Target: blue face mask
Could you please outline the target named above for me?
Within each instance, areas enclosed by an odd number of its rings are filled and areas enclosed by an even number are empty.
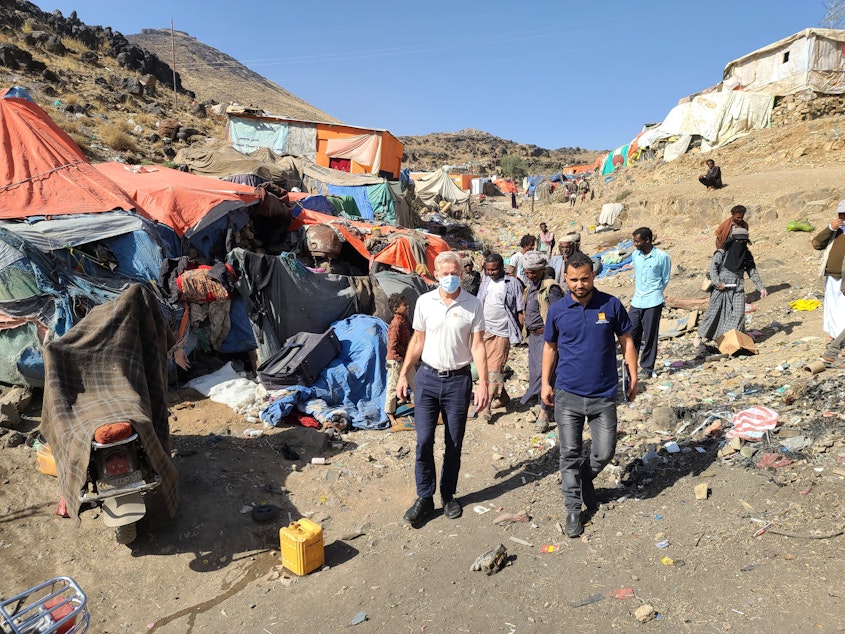
[[[451,294],[458,290],[460,282],[460,277],[453,275],[447,275],[439,278],[439,285],[441,289],[445,292]]]

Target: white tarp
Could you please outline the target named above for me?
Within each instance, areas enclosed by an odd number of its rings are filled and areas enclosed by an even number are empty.
[[[738,88],[746,92],[760,92],[778,96],[789,95],[808,89],[823,94],[845,94],[845,57],[842,52],[845,41],[845,30],[809,28],[757,50],[727,64],[723,74],[722,91],[731,91]]]
[[[642,135],[638,140],[639,147],[651,147],[661,140],[677,136],[681,138],[679,144],[663,156],[665,161],[673,160],[685,152],[691,140],[683,137],[701,136],[702,140],[701,151],[707,151],[720,147],[753,130],[767,128],[770,124],[774,100],[772,96],[760,93],[730,92],[717,92],[698,95],[690,101],[675,106],[660,125]]]

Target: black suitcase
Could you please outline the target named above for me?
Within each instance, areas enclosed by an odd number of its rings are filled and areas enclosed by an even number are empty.
[[[302,332],[288,338],[278,352],[259,366],[257,370],[260,381],[270,391],[292,385],[310,386],[319,376],[321,372],[340,352],[341,346],[333,330],[329,329],[326,333],[312,333]]]

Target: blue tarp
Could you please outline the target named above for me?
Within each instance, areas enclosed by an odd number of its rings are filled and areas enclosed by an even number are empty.
[[[387,416],[384,410],[386,390],[386,368],[387,324],[379,318],[357,314],[331,324],[341,345],[341,351],[312,386],[314,398],[322,399],[330,406],[341,407],[346,410],[351,427],[363,429],[383,429],[389,426]]]
[[[274,392],[274,401],[260,413],[260,419],[265,423],[274,426],[278,426],[291,413],[295,406],[301,403],[305,403],[312,396],[312,392],[311,388],[297,385],[294,385],[276,392]]]
[[[368,187],[362,186],[342,186],[327,184],[328,193],[338,196],[349,196],[353,198],[357,205],[363,219],[368,220],[375,220],[375,215],[374,210],[368,196]]]
[[[632,268],[632,251],[626,256],[618,262],[610,263],[606,262],[602,258],[603,270],[597,274],[597,278],[605,278],[616,274],[623,270]],[[623,240],[616,247],[596,254],[592,257],[597,257],[601,258],[605,255],[617,251],[630,250],[633,246],[633,240]]]

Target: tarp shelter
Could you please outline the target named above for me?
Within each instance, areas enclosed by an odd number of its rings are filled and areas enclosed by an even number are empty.
[[[464,216],[468,216],[470,212],[470,194],[461,190],[454,182],[446,171],[440,168],[429,176],[416,181],[416,195],[425,205],[436,205],[442,200],[451,203],[453,208],[459,209]]]
[[[117,209],[130,210],[134,207],[134,201],[114,183],[104,176],[93,167],[73,140],[19,87],[0,92],[0,218],[20,218],[32,216],[106,212]]]
[[[370,263],[378,262],[407,273],[418,271],[424,276],[432,277],[434,269],[434,258],[442,251],[450,250],[448,243],[437,235],[416,231],[338,218],[303,208],[291,222],[289,230],[293,231],[305,225],[318,224],[328,224],[338,231],[349,244]],[[389,245],[374,255],[367,249],[365,242],[373,233],[374,229],[389,238]],[[417,247],[421,241],[425,242],[424,249]],[[424,261],[421,256],[420,250],[424,251]],[[424,266],[423,270],[418,269],[420,264]]]
[[[362,128],[353,126],[292,119],[250,110],[227,108],[226,140],[237,150],[247,154],[259,148],[268,148],[277,154],[301,156],[321,166],[358,174],[368,174],[395,179],[399,177],[404,145],[387,130]]]
[[[116,183],[131,196],[136,206],[136,212],[144,217],[167,227],[179,238],[194,245],[206,256],[219,231],[227,229],[238,230],[248,221],[246,208],[257,203],[260,197],[255,188],[159,166],[133,166],[113,162],[95,165],[96,169]],[[167,254],[173,258],[182,254],[181,250]]]
[[[263,180],[270,180],[290,191],[294,186],[310,194],[347,196],[354,198],[362,217],[368,220],[377,220],[405,227],[413,227],[413,218],[407,201],[391,187],[392,183],[381,177],[364,174],[352,174],[321,166],[300,157],[278,155],[266,148],[256,150],[247,155],[228,145],[218,144],[206,146],[193,146],[180,150],[174,158],[174,163],[186,165],[192,173],[223,179],[235,180],[244,175],[253,175]]]
[[[722,86],[723,91],[741,90],[747,92],[760,92],[771,95],[784,96],[807,90],[822,94],[845,94],[845,30],[816,28],[809,28],[766,46],[728,63],[724,70]]]

